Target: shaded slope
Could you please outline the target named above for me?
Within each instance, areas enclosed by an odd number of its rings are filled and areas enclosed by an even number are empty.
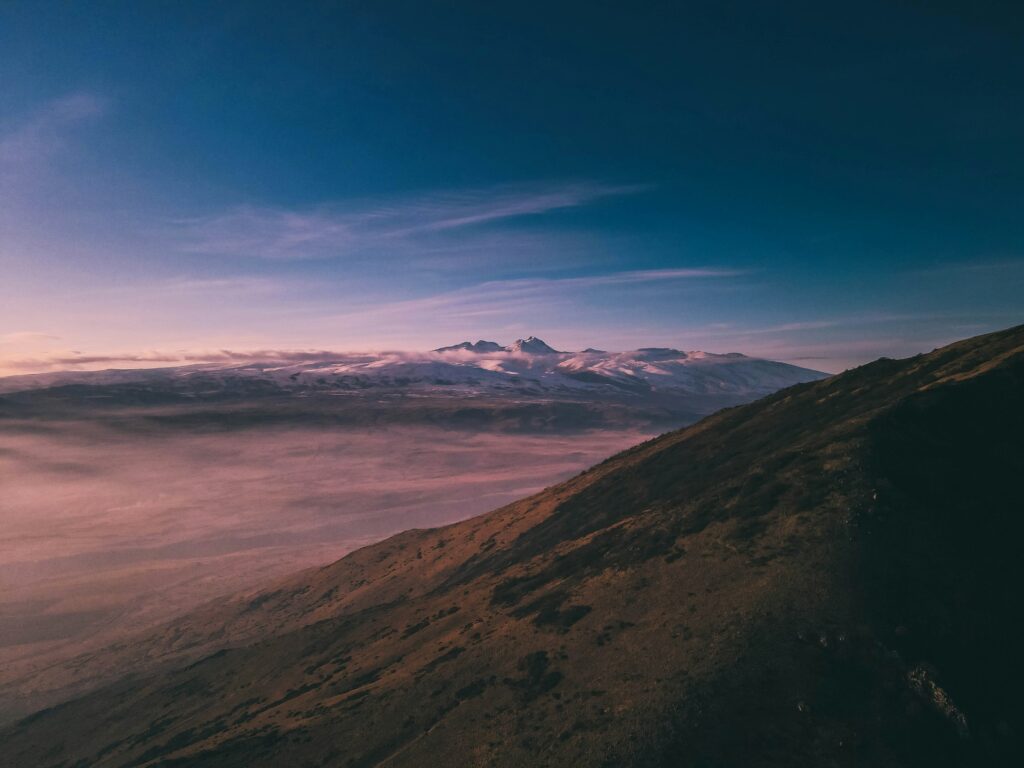
[[[258,596],[212,606],[148,646],[207,648],[263,637],[257,644],[220,652],[177,672],[131,679],[28,719],[0,735],[15,765],[339,765],[1016,765],[1024,719],[1018,694],[1021,672],[1013,630],[1022,566],[1017,551],[1022,525],[1018,480],[1024,467],[1024,329],[1016,327],[904,361],[883,360],[826,381],[800,385],[636,447],[555,488],[484,516],[442,529],[408,532]]]

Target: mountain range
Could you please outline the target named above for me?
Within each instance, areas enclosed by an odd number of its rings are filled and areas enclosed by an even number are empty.
[[[824,378],[822,372],[734,353],[716,354],[654,347],[614,353],[589,349],[582,352],[559,352],[533,336],[503,347],[492,341],[465,342],[429,352],[337,353],[260,353],[237,360],[161,368],[55,372],[0,378],[0,418],[61,418],[82,413],[103,414],[120,407],[184,408],[191,424],[199,410],[210,424],[220,421],[264,423],[267,419],[333,421],[340,424],[429,423],[452,427],[461,425],[526,430],[633,426],[663,429],[686,424],[726,406],[745,402],[793,384]],[[174,421],[174,414],[162,414],[165,422]]]
[[[534,496],[448,527],[407,531],[314,571],[206,606],[158,630],[107,649],[104,663],[126,676],[110,685],[22,720],[0,734],[8,764],[48,766],[424,766],[987,766],[1020,764],[1024,723],[1016,615],[1023,575],[1019,479],[1024,471],[1024,326],[901,360],[884,359],[824,380],[802,383],[645,442]]]
[[[423,390],[460,395],[489,393],[556,394],[620,394],[670,393],[675,394],[757,396],[791,384],[822,378],[825,374],[797,366],[731,353],[685,352],[669,348],[646,348],[613,354],[589,348],[582,352],[559,352],[532,335],[504,347],[492,341],[464,342],[424,353],[396,352],[344,354],[318,353],[266,353],[246,362],[208,363],[166,368],[90,371],[67,371],[0,378],[0,394],[63,386],[161,385],[194,397],[221,394],[232,385],[262,386],[268,391],[334,392],[339,393],[367,390]]]
[[[559,352],[533,336],[502,347],[491,341],[465,342],[429,352],[341,353],[315,352],[265,352],[222,361],[161,368],[55,372],[0,378],[0,419],[103,419],[144,418],[164,425],[235,427],[241,425],[297,424],[349,426],[414,425],[524,432],[633,428],[656,432],[688,424],[721,408],[746,402],[792,384],[820,379],[828,374],[779,362],[730,353],[685,352],[667,348],[647,348],[624,352]]]

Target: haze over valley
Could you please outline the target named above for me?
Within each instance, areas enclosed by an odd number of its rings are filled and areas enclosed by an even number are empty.
[[[0,555],[0,575],[5,587],[0,603],[0,711],[12,715],[48,700],[45,685],[34,699],[34,672],[156,624],[212,598],[255,586],[296,570],[331,562],[350,550],[403,530],[443,525],[492,509],[554,484],[624,448],[710,412],[824,374],[748,357],[651,349],[622,353],[556,351],[532,336],[511,345],[374,355],[334,355],[319,359],[254,361],[173,368],[45,374],[0,379],[0,426],[5,534]]]

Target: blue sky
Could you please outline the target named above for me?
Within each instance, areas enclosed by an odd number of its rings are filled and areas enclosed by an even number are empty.
[[[1024,15],[1007,4],[861,3],[838,9],[818,3],[378,3],[4,3],[0,13],[0,374],[66,367],[81,355],[94,367],[138,364],[206,350],[428,348],[465,339],[540,335],[559,348],[663,345],[764,355],[834,371],[880,356],[910,355],[960,337],[1024,322]]]

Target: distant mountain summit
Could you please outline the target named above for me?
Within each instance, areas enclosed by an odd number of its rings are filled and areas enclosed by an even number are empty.
[[[505,349],[511,352],[530,354],[560,354],[560,352],[551,347],[542,340],[534,336],[531,336],[525,339],[519,339]]]
[[[478,340],[475,344],[467,340],[458,344],[438,348],[433,350],[435,352],[467,351],[478,353],[498,352],[506,349],[494,341]]]
[[[475,343],[467,341],[434,349],[433,351],[440,353],[459,351],[467,351],[479,354],[501,352],[506,352],[526,354],[563,354],[535,336],[530,336],[525,339],[518,339],[512,345],[504,346],[492,341],[479,340]]]

